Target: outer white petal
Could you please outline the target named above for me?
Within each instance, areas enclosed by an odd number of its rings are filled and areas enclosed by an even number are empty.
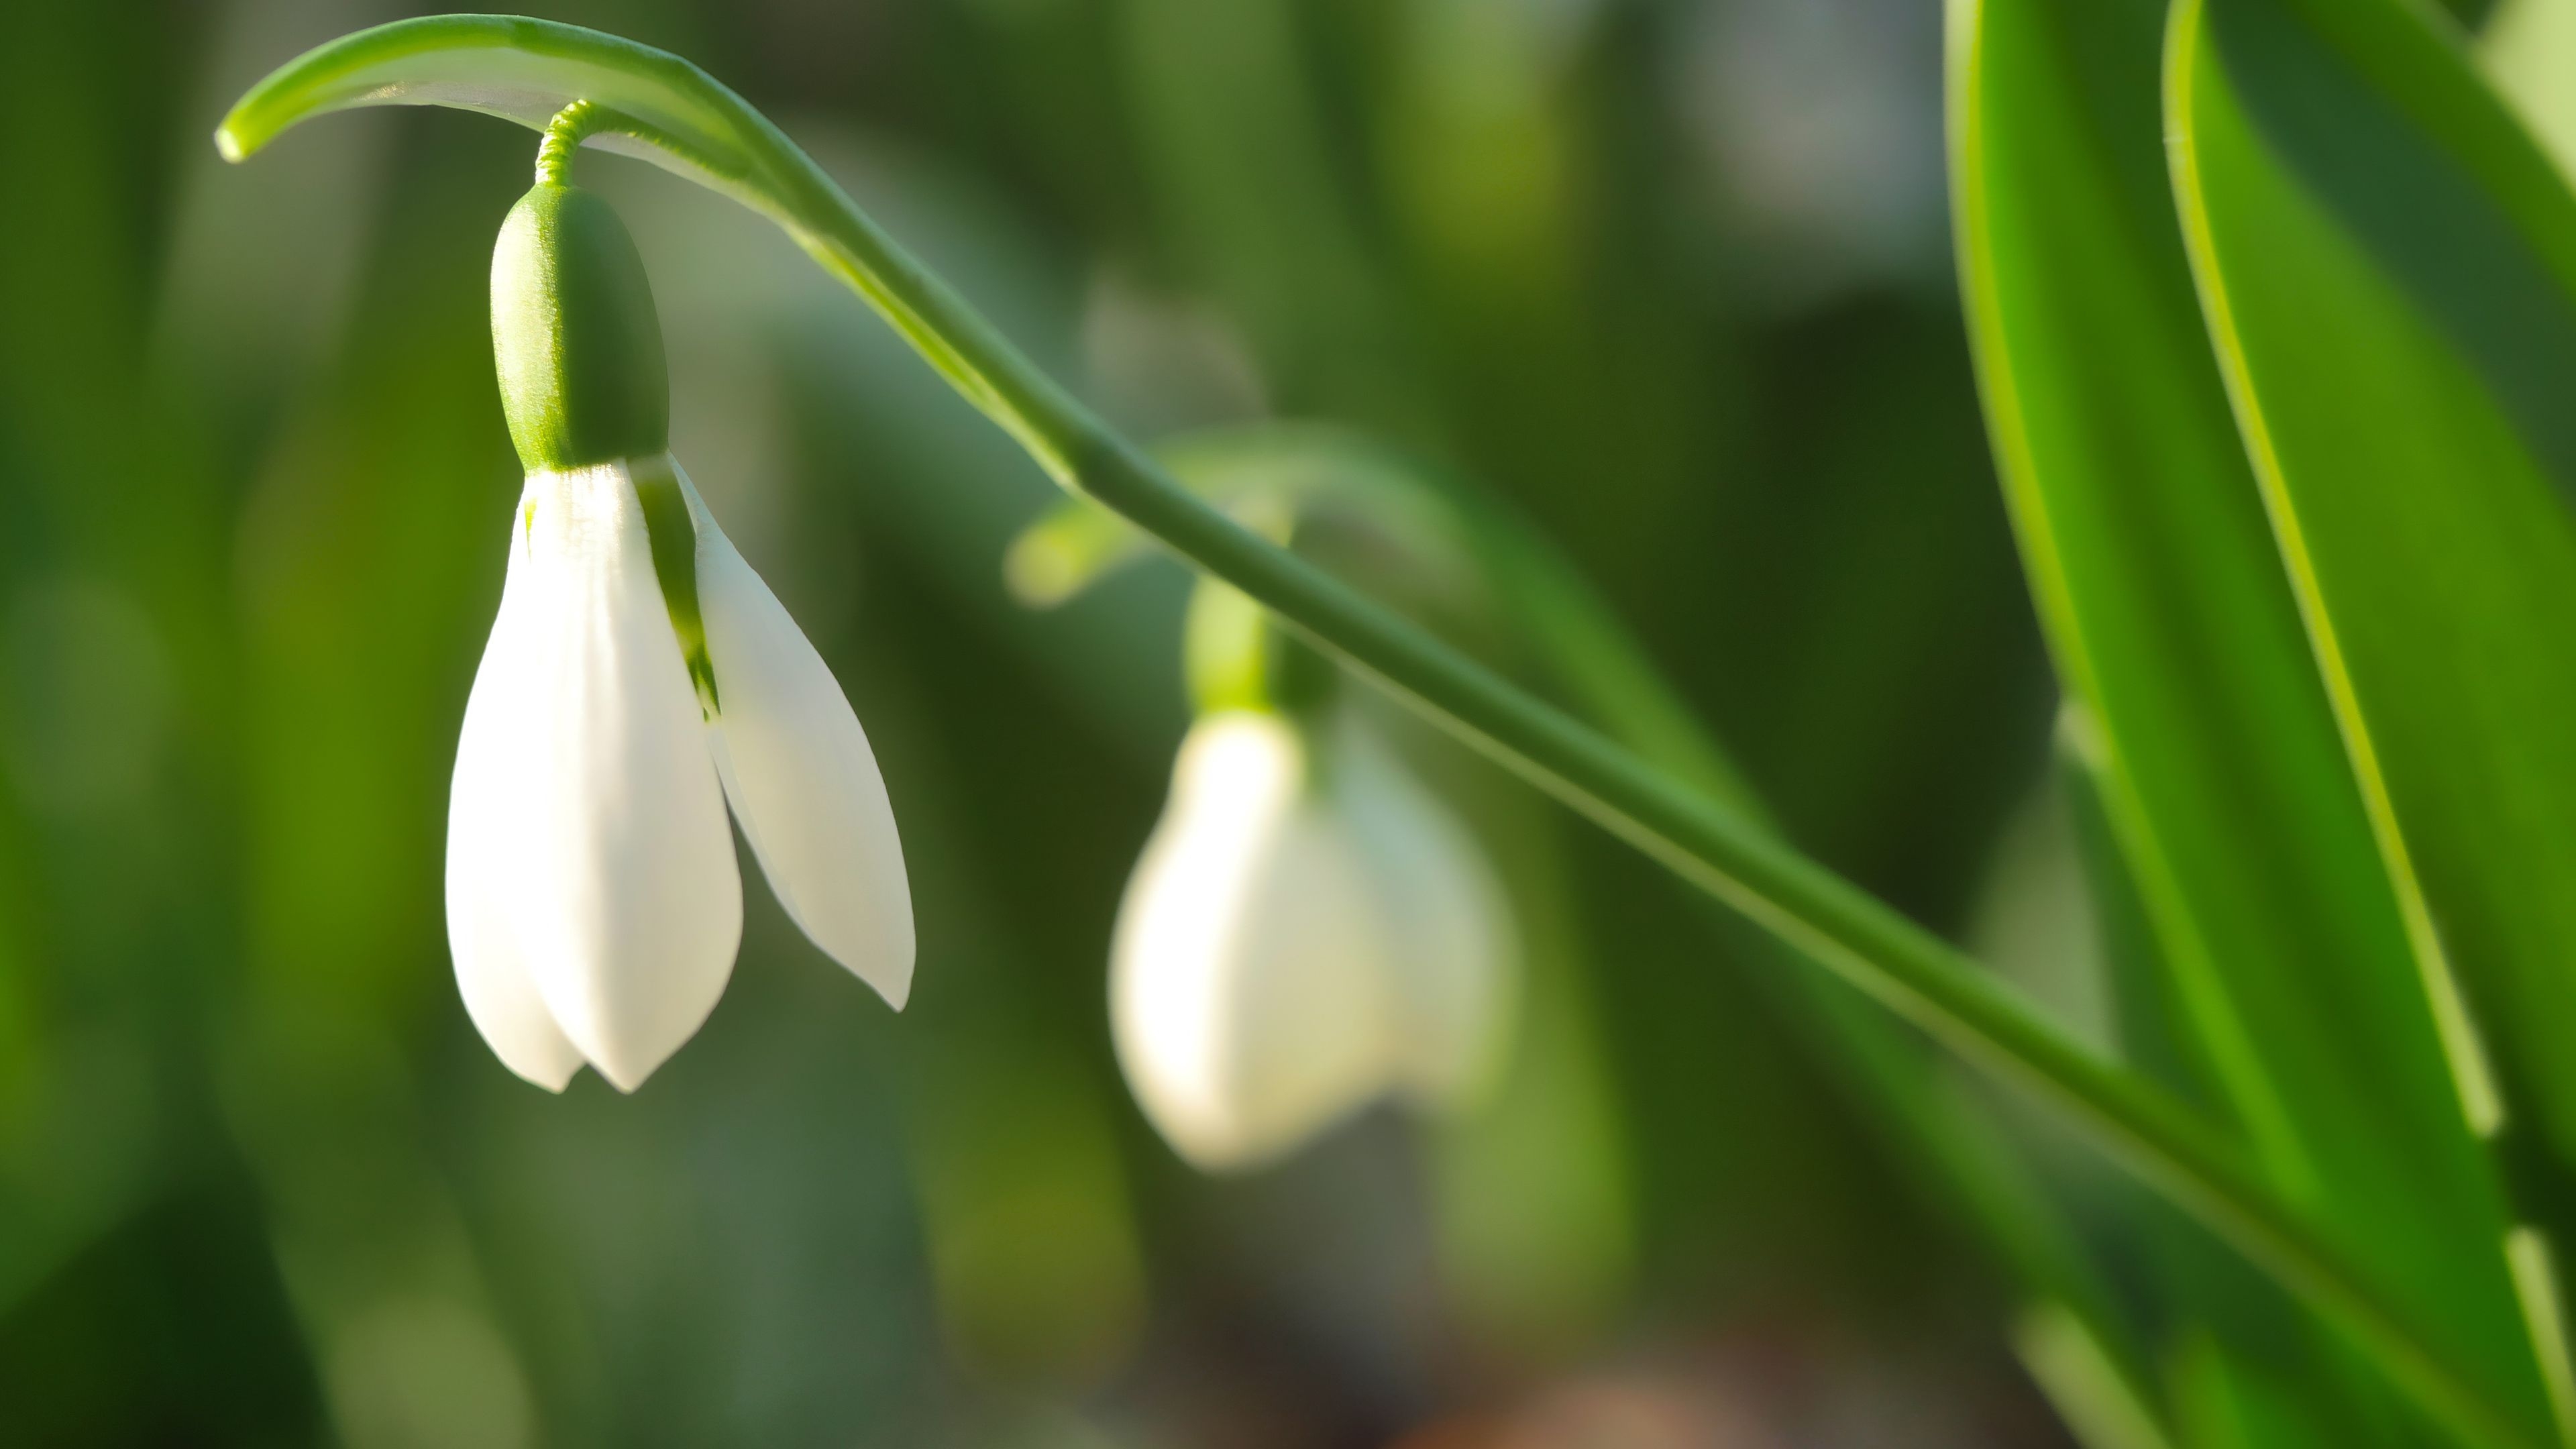
[[[1416,1096],[1435,1105],[1459,1106],[1489,1084],[1502,1055],[1519,978],[1518,938],[1504,893],[1473,835],[1380,743],[1355,725],[1344,731],[1332,787],[1337,807],[1358,844],[1390,932],[1391,986],[1397,997],[1401,1039],[1394,1052],[1394,1071]]]
[[[724,536],[683,474],[682,480],[698,530],[698,594],[719,703],[709,738],[724,790],[779,901],[810,939],[900,1010],[908,998],[915,957],[915,931],[906,871],[889,797],[865,733],[831,671],[773,594]]]
[[[449,938],[461,995],[469,1017],[504,1065],[526,1080],[560,1092],[584,1062],[580,1053],[555,1025],[535,987],[510,925],[508,907],[521,887],[513,854],[515,777],[509,754],[512,740],[525,732],[528,697],[522,641],[528,627],[520,563],[524,542],[523,513],[514,513],[508,569],[498,614],[467,702],[451,789],[446,868],[446,903]]]
[[[1305,782],[1304,746],[1286,723],[1261,715],[1229,714],[1202,720],[1181,749],[1169,804],[1126,892],[1113,943],[1112,998],[1114,1037],[1123,1068],[1147,1115],[1178,1151],[1204,1168],[1242,1167],[1275,1156],[1376,1094],[1385,1084],[1390,1028],[1383,926],[1350,840]]]
[[[723,991],[740,938],[740,887],[720,787],[706,747],[702,717],[651,561],[646,523],[625,463],[531,476],[522,507],[528,543],[520,567],[525,587],[524,706],[519,732],[509,743],[519,889],[509,911],[539,992],[563,1032],[613,1084],[630,1091],[697,1030]]]

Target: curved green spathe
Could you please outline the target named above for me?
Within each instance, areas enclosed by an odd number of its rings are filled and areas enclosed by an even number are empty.
[[[739,96],[681,57],[583,27],[513,16],[452,15],[392,22],[319,46],[272,72],[235,103],[215,132],[217,149],[229,160],[242,161],[309,117],[367,105],[434,105],[476,111],[545,132],[565,106],[587,100],[581,145],[640,158],[722,193],[775,221],[829,272],[859,292],[958,390],[1021,443],[1060,484],[1076,486],[1061,427],[1042,426],[1035,414],[1075,408],[1013,355],[1005,371],[1031,374],[1007,383],[991,374],[991,362],[1010,349],[981,318],[882,232],[808,156]]]
[[[581,99],[614,111],[626,125],[602,127],[583,143],[637,157],[750,201],[764,180],[748,133],[767,129],[778,146],[786,145],[740,98],[679,57],[594,30],[514,16],[454,15],[399,22],[362,31],[309,51],[263,78],[228,112],[214,135],[225,159],[241,162],[305,118],[346,109],[393,104],[448,106],[500,117],[543,131],[565,106]]]

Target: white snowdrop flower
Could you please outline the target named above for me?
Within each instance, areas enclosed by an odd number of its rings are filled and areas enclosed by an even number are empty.
[[[1276,1157],[1365,1103],[1392,1092],[1429,1107],[1459,1105],[1485,1083],[1498,1056],[1517,974],[1517,942],[1503,894],[1474,840],[1373,737],[1348,716],[1322,737],[1271,711],[1229,710],[1202,717],[1181,748],[1166,809],[1122,901],[1113,945],[1112,1016],[1119,1061],[1147,1115],[1180,1154],[1206,1170],[1248,1167]]]
[[[908,993],[915,949],[907,880],[890,804],[866,737],[828,666],[716,525],[667,450],[667,373],[641,259],[615,213],[594,195],[544,181],[512,210],[496,250],[493,282],[496,355],[511,431],[529,475],[512,522],[502,602],[467,704],[451,792],[446,887],[450,944],[467,1013],[506,1066],[528,1080],[559,1091],[585,1061],[630,1091],[698,1030],[723,990],[738,947],[742,904],[726,802],[784,907],[810,938],[900,1009]]]

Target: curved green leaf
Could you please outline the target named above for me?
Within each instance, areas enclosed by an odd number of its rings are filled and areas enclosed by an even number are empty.
[[[2546,1409],[2500,1248],[2507,1218],[2453,1086],[2426,994],[2200,322],[2163,168],[2157,89],[2161,6],[2124,0],[1959,0],[1953,7],[1953,169],[1963,286],[1999,470],[2054,658],[2084,734],[2102,816],[2135,885],[2182,1054],[2181,1077],[2240,1121],[2281,1190],[2308,1199],[2427,1322],[2439,1323],[2535,1421]]]
[[[2174,181],[2203,306],[2244,441],[2414,955],[2424,969],[2471,1122],[2492,1137],[2515,1211],[2564,1246],[2576,1222],[2567,1167],[2576,1157],[2576,979],[2567,945],[2576,931],[2576,765],[2562,745],[2576,690],[2564,643],[2576,623],[2576,408],[2576,199],[2470,65],[2454,32],[2412,7],[2378,0],[2184,0],[2175,11],[2166,81]],[[2540,1239],[2521,1232],[2511,1261],[2535,1335],[2553,1341],[2559,1299]],[[2562,1423],[2576,1415],[2562,1353],[2541,1363]]]

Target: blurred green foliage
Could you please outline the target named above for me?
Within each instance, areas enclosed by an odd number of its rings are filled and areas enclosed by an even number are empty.
[[[346,116],[226,170],[205,140],[222,105],[276,61],[394,10],[313,0],[14,7],[0,23],[0,1441],[45,1444],[1697,1445],[2059,1443],[2003,1332],[2022,1292],[1754,943],[1633,857],[1437,739],[1408,740],[1498,853],[1532,946],[1528,1021],[1503,1091],[1478,1115],[1432,1128],[1373,1115],[1273,1171],[1213,1182],[1184,1170],[1134,1113],[1108,1053],[1103,970],[1110,919],[1181,730],[1179,569],[1157,563],[1052,614],[1023,611],[1001,585],[1007,541],[1056,496],[1031,465],[763,222],[631,162],[583,161],[639,234],[670,334],[676,450],[842,679],[878,747],[905,836],[923,944],[915,999],[900,1019],[833,969],[755,889],[737,982],[701,1036],[631,1100],[585,1076],[560,1100],[511,1079],[473,1037],[447,976],[437,867],[455,725],[496,596],[515,471],[494,390],[483,292],[493,229],[526,183],[531,137],[454,112]],[[2233,1113],[2155,997],[2116,898],[2106,983],[2047,760],[2055,693],[1990,460],[1942,225],[1940,17],[1928,0],[641,0],[536,8],[690,55],[769,113],[1028,351],[1138,437],[1278,417],[1350,423],[1509,501],[1598,584],[1803,846],[2108,1035]],[[2124,5],[2054,104],[2119,144],[2024,160],[2108,171],[2105,234],[2141,227],[2159,250],[2116,274],[2084,252],[2065,279],[2186,368],[2207,368],[2155,150],[2155,5]],[[2155,1284],[2223,1279],[2252,1305],[2166,1362],[2188,1413],[2296,1419],[2232,1358],[2289,1312],[2033,1123],[2004,1118],[2148,1322],[2179,1318]],[[2335,1091],[2380,1069],[2368,1039],[2321,1030],[2290,1062],[2293,1123],[2400,1184]],[[2173,390],[2172,466],[2245,488],[2213,372]],[[2211,633],[2294,657],[2290,605],[2257,569]],[[2315,941],[2252,850],[2202,880],[2256,897],[2244,934]],[[2190,827],[2220,845],[2247,804],[2210,776]],[[2282,1032],[2301,1027],[2297,983],[2234,979]],[[2321,700],[2300,698],[2289,752],[2315,766],[2331,742]],[[2193,663],[2136,684],[2181,711],[2209,676]],[[2234,558],[2268,558],[2248,495],[2231,494]],[[2223,718],[2159,735],[2177,749],[2242,745]],[[2357,1238],[2410,1220],[2377,1200],[2348,1203]],[[2102,457],[2165,478],[2113,420]],[[2413,1039],[2397,1087],[2437,1074]]]

